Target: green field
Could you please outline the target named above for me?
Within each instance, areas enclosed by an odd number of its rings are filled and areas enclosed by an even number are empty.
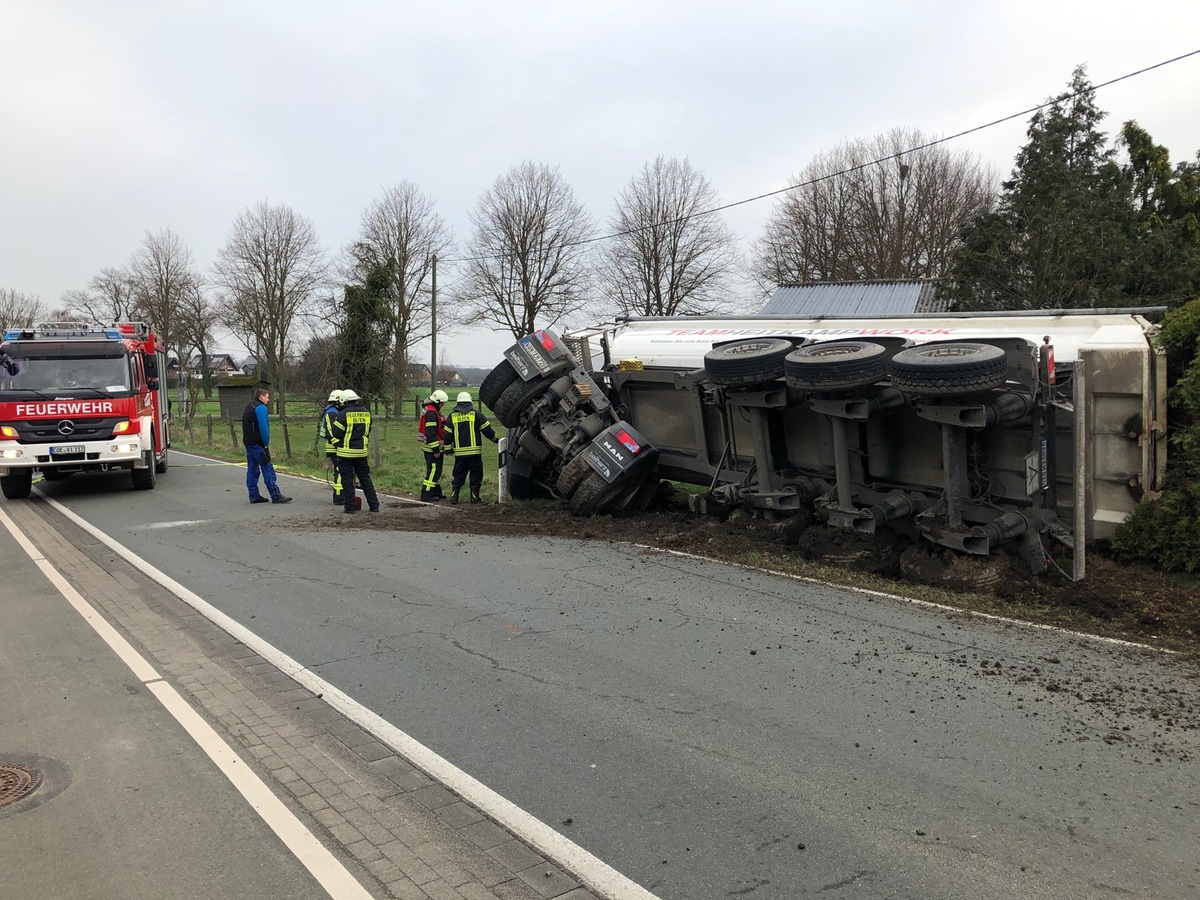
[[[376,414],[373,425],[371,465],[373,481],[380,492],[418,495],[424,475],[424,455],[417,441],[417,418],[407,416],[395,420]],[[270,416],[272,461],[277,471],[326,479],[328,467],[323,442],[318,446],[317,433],[319,412],[311,403],[289,402],[287,421]],[[197,403],[197,415],[188,423],[178,417],[172,421],[171,448],[232,461],[245,461],[245,455],[241,443],[241,418],[232,423],[219,417],[219,407],[216,399]],[[496,484],[496,456],[492,445],[484,445],[485,489]],[[442,480],[444,488],[448,493],[452,458],[448,458]],[[489,419],[498,437],[505,434],[505,428],[490,415]],[[379,462],[375,461],[374,446],[378,442]],[[446,412],[452,403],[442,408]]]

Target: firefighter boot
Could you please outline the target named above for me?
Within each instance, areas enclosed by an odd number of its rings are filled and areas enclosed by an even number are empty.
[[[458,486],[453,486],[450,501],[450,505],[457,505],[459,501],[459,496],[461,489],[461,485],[456,485]]]
[[[479,489],[475,489],[471,491],[470,502],[472,504],[476,504],[483,503],[480,496]]]

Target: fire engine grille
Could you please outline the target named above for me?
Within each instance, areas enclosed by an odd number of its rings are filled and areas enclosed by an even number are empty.
[[[42,781],[42,773],[36,769],[21,765],[0,763],[0,808],[17,802],[37,789]]]

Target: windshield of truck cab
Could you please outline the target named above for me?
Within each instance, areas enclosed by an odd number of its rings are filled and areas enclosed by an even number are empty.
[[[31,392],[47,396],[73,395],[84,396],[119,396],[131,393],[131,378],[128,356],[94,358],[89,357],[49,358],[30,356],[10,359],[7,365],[0,369],[0,392]]]

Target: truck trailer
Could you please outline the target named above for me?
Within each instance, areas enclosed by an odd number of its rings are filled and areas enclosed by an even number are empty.
[[[1158,495],[1166,461],[1166,359],[1151,340],[1157,332],[1146,309],[920,314],[895,317],[809,319],[773,316],[624,318],[560,334],[546,328],[516,342],[481,384],[480,398],[509,430],[500,464],[513,496],[559,496],[579,516],[647,508],[663,478],[708,488],[690,499],[695,510],[719,514],[741,507],[762,518],[777,519],[809,510],[830,526],[870,534],[885,530],[968,554],[985,556],[1004,548],[1016,549],[1036,572],[1047,564],[1051,542],[1070,548],[1072,578],[1084,577],[1086,541],[1109,537],[1142,498]]]
[[[169,406],[162,378],[167,366],[164,342],[143,323],[118,323],[106,326],[67,322],[7,330],[0,346],[0,487],[6,499],[28,498],[35,470],[40,470],[45,481],[60,480],[82,471],[129,470],[135,490],[154,489],[157,476],[168,468]]]

